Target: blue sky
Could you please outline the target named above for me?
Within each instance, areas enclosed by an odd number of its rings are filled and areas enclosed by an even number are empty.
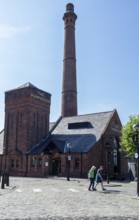
[[[76,47],[77,69],[78,110],[78,114],[86,114],[117,109],[122,123],[125,124],[128,120],[129,115],[139,114],[139,104],[138,100],[139,84],[139,0],[72,0],[70,1],[64,0],[0,0],[0,131],[4,126],[4,92],[8,90],[16,88],[28,81],[37,87],[52,94],[52,98],[50,120],[54,121],[61,115],[62,70],[64,39],[64,26],[62,18],[65,11],[66,4],[70,2],[74,4],[75,12],[78,17],[76,24]]]

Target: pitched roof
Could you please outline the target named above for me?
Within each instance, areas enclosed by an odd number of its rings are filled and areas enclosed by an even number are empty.
[[[54,126],[55,122],[50,122],[49,125],[49,129],[50,131],[53,126]]]
[[[50,142],[52,142],[56,147],[59,151],[65,153],[67,148],[66,149],[67,143],[70,143],[71,147],[71,152],[88,152],[99,140],[109,122],[113,115],[115,110],[113,111],[103,112],[90,114],[74,116],[72,117],[65,117],[60,120],[52,131],[48,138],[47,138],[40,143],[35,147],[34,147],[28,152],[32,154],[39,153],[40,153],[47,150],[49,147]]]
[[[51,139],[52,141],[58,149],[59,151],[58,142],[61,141],[62,143],[62,140],[64,144],[62,147],[61,145],[61,149],[62,153],[66,153],[68,151],[67,146],[68,142],[69,143],[71,147],[70,151],[76,153],[84,152],[84,153],[89,151],[91,148],[91,147],[95,145],[96,141],[96,137],[92,134],[86,134],[78,135],[74,134],[76,135],[51,135]]]
[[[36,88],[38,88],[29,82],[26,83],[18,87],[17,89],[26,88],[27,87]]]
[[[70,117],[66,117],[62,118],[62,119],[58,125],[54,130],[52,133],[54,136],[54,134],[59,135],[67,135],[65,134],[71,135],[75,135],[87,134],[91,134],[95,135],[96,139],[96,141],[98,141],[109,120],[112,116],[114,112],[115,111],[110,111],[106,112],[94,113],[91,114],[81,115]],[[82,122],[89,122],[91,126],[87,126],[83,128],[78,128]],[[71,124],[71,127],[75,125],[75,128],[71,129],[69,129],[69,124]],[[77,127],[76,129],[76,125],[77,123]]]
[[[26,83],[14,89],[8,90],[5,92],[10,92],[16,90],[18,90],[24,88],[31,87],[29,88],[34,88],[38,89],[38,88],[29,82]]]

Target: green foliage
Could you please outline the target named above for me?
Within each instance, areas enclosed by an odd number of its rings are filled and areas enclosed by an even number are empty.
[[[132,137],[134,134],[133,125],[135,124],[139,124],[139,115],[136,116],[136,115],[132,116],[129,116],[129,120],[125,126],[123,126],[122,131],[121,141],[120,144],[122,148],[126,153],[127,155],[131,157],[132,156],[135,154],[136,150],[133,143],[132,138]]]

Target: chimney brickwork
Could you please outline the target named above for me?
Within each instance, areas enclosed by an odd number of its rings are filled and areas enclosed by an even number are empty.
[[[75,22],[77,18],[77,16],[74,12],[74,8],[73,4],[69,3],[66,7],[66,12],[65,12],[63,17],[64,23],[64,50],[63,69],[63,74],[62,93],[62,104],[61,115],[64,117],[77,116],[77,92],[76,73],[76,59],[75,40]]]

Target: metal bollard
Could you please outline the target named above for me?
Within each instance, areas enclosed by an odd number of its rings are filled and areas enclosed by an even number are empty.
[[[4,171],[4,182],[6,185],[7,181],[7,171]]]
[[[6,186],[9,186],[9,172],[7,170],[7,174],[6,177],[7,175],[6,180]]]
[[[0,183],[1,181],[1,170],[0,172]]]
[[[1,189],[4,189],[5,187],[5,172],[2,172],[2,176]]]

